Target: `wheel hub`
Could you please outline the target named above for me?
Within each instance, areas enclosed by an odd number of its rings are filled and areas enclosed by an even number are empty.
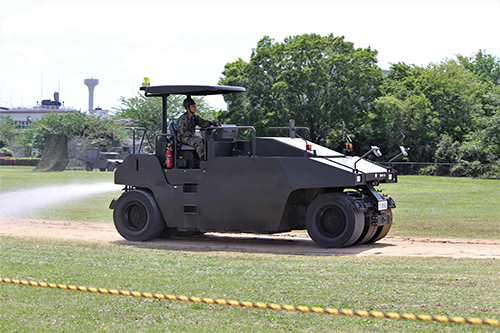
[[[346,218],[342,211],[336,208],[332,207],[332,208],[325,209],[323,213],[319,216],[318,221],[318,227],[319,229],[333,237],[337,237],[342,234],[346,226]]]
[[[136,203],[134,204],[130,204],[125,210],[125,221],[128,227],[133,230],[141,230],[145,225],[147,221],[147,215],[145,209],[142,205]]]

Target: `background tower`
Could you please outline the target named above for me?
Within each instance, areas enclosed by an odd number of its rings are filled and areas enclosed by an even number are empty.
[[[89,78],[91,79],[86,79],[84,80],[84,84],[88,86],[89,94],[89,107],[88,105],[89,111],[94,110],[93,101],[94,103],[94,89],[97,84],[98,86],[99,80],[97,79]]]

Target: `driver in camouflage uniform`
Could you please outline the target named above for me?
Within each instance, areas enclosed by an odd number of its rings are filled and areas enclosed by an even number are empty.
[[[199,127],[206,127],[219,122],[216,120],[208,121],[203,119],[197,115],[195,115],[196,111],[196,104],[194,100],[189,97],[184,100],[183,105],[187,110],[184,114],[179,117],[178,122],[178,132],[177,136],[179,141],[192,147],[196,149],[198,156],[203,160],[205,151],[203,139],[195,135],[195,128],[198,124]]]

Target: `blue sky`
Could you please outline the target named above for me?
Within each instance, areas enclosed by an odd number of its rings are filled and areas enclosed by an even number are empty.
[[[120,96],[130,97],[136,94],[144,76],[150,77],[152,85],[175,84],[217,84],[225,64],[241,58],[248,61],[252,50],[263,36],[268,36],[281,43],[285,37],[307,33],[342,35],[357,47],[369,47],[378,50],[379,66],[387,70],[391,63],[403,62],[423,66],[457,55],[472,56],[480,49],[500,57],[500,1],[283,1],[112,1],[102,0],[72,1],[48,1],[0,0],[0,106],[32,106],[43,99],[52,99],[54,91],[58,91],[66,106],[84,110],[88,109],[88,89],[83,83],[85,78],[96,78],[100,81],[95,90],[94,106],[109,109],[118,106]],[[225,106],[219,97],[207,97],[208,102],[217,107]]]

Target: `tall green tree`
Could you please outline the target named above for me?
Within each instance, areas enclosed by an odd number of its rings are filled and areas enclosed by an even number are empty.
[[[16,135],[18,131],[15,125],[14,124],[14,119],[10,116],[0,116],[0,148],[6,147],[8,148]]]
[[[479,75],[483,80],[488,81],[497,86],[500,85],[500,62],[498,58],[490,54],[486,54],[483,50],[479,50],[474,56],[470,57],[466,57],[459,54],[457,57],[459,63],[467,69]]]
[[[120,140],[120,128],[116,123],[109,119],[101,119],[97,117],[88,116],[84,123],[80,127],[74,134],[75,136],[92,141],[95,141],[102,145],[110,145],[114,142]]]
[[[82,112],[68,113],[57,113],[53,112],[46,115],[42,118],[33,122],[28,131],[32,133],[33,147],[42,154],[45,143],[46,134],[65,134],[69,137],[74,136],[84,123],[87,118],[86,114]]]
[[[473,161],[480,158],[474,158],[474,154],[468,153],[468,149],[475,151],[483,156],[482,160],[488,160],[499,159],[500,157],[500,86],[497,86],[483,97],[485,113],[485,115],[476,119],[476,131],[472,132],[466,136],[462,146],[462,151],[466,156],[462,159],[469,161]],[[489,157],[485,159],[484,156]]]
[[[45,143],[45,138],[47,134],[65,134],[70,138],[77,137],[85,139],[94,140],[99,139],[101,145],[111,145],[113,141],[121,139],[114,123],[109,120],[102,120],[93,116],[90,116],[83,112],[67,113],[57,113],[53,112],[36,121],[31,124],[30,128],[25,131],[23,138],[31,138],[32,142],[32,147],[36,149],[42,153]]]
[[[374,137],[383,146],[391,143],[391,135],[403,133],[405,136],[405,144],[413,149],[412,155],[416,161],[432,161],[438,144],[442,135],[446,135],[453,141],[462,142],[468,134],[478,129],[477,119],[484,116],[483,97],[488,90],[488,84],[479,79],[478,75],[468,70],[452,59],[435,64],[431,64],[425,68],[399,63],[391,66],[391,72],[386,76],[382,87],[383,95],[374,104],[374,111],[369,118],[370,122],[361,128],[361,135],[366,142],[370,137]],[[383,142],[384,137],[390,138]]]
[[[265,128],[273,126],[287,126],[289,119],[295,119],[297,126],[308,126],[312,132],[312,140],[320,143],[329,145],[338,140],[342,122],[355,126],[370,107],[370,103],[379,95],[377,88],[382,77],[382,71],[376,64],[377,51],[367,48],[355,48],[353,43],[345,41],[344,37],[324,36],[313,34],[306,34],[287,38],[281,43],[275,43],[273,39],[265,37],[259,41],[248,63],[240,59],[234,62],[226,64],[220,84],[242,86],[247,89],[247,95],[237,94],[225,97],[228,104],[228,112],[217,115],[222,121],[255,126],[259,134],[263,134]]]

